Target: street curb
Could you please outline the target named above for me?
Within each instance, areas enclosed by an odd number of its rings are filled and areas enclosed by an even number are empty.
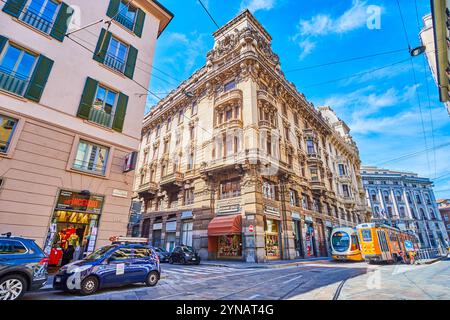
[[[417,264],[422,265],[427,264],[425,265],[431,264],[444,259],[448,258],[448,256],[441,256],[443,257],[436,258],[429,261],[423,262],[424,263],[419,263]]]

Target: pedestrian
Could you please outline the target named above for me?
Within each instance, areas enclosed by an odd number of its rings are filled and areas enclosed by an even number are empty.
[[[414,264],[415,260],[415,252],[412,250],[408,252],[410,261],[410,264]]]

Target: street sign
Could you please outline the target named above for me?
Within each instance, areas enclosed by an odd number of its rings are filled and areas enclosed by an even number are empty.
[[[404,245],[405,245],[405,249],[408,250],[413,250],[413,243],[409,240],[405,240]]]
[[[248,228],[249,232],[254,232],[254,226],[252,225],[251,224]]]

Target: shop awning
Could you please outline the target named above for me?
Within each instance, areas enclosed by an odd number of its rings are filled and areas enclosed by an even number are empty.
[[[242,219],[241,215],[228,215],[216,217],[212,219],[208,226],[208,236],[215,236],[235,234],[242,234]]]

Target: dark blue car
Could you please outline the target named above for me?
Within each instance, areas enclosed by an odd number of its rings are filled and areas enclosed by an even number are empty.
[[[84,295],[94,294],[99,288],[113,287],[136,283],[144,283],[148,286],[155,286],[159,281],[161,272],[159,260],[156,254],[151,249],[139,244],[113,244],[101,248],[96,251],[82,260],[77,261],[63,266],[55,276],[53,282],[53,287],[58,290],[71,291],[77,291]]]
[[[4,235],[0,235],[0,300],[15,300],[21,298],[25,292],[39,289],[46,284],[48,276],[47,271],[48,259],[44,253],[35,242],[34,240],[21,237],[13,237],[9,233]]]

